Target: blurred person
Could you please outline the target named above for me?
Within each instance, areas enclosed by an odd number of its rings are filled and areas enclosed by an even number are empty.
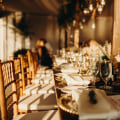
[[[40,47],[45,47],[45,43],[44,40],[38,39],[36,43],[35,48],[36,49]]]
[[[98,47],[98,45],[97,41],[93,40],[90,40],[89,42],[89,46],[93,48]]]
[[[40,46],[42,47],[39,47],[35,50],[37,50],[38,58],[39,65],[48,66],[49,68],[53,68],[52,67],[53,62],[52,59],[49,54],[45,46]]]
[[[37,41],[36,46],[37,48],[37,46],[44,47],[42,46],[46,47],[49,53],[50,54],[51,54],[53,49],[52,48],[50,44],[51,43],[48,43],[46,39],[42,38],[41,38]]]
[[[100,50],[99,49],[99,43],[98,42],[94,40],[90,40],[89,42],[89,46],[90,50],[89,48],[89,54],[94,55],[98,55]]]
[[[89,50],[89,47],[88,42],[83,42],[82,45],[83,46],[82,49],[82,53],[83,55],[88,54]]]

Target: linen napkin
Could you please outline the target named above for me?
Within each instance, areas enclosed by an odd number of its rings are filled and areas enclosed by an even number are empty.
[[[106,95],[104,91],[103,90],[95,89],[84,89],[82,90],[73,90],[72,93],[72,99],[73,99],[77,102],[78,106],[79,120],[87,120],[85,119],[89,120],[89,119],[93,120],[104,119],[109,119],[107,118],[111,119],[116,118],[120,116],[120,112],[118,111],[117,107],[112,104],[111,100],[110,102]],[[90,98],[89,94],[91,91],[92,90],[95,94],[94,98],[96,101],[96,103],[92,103],[90,102]]]
[[[90,80],[88,79],[84,79],[78,74],[64,74],[64,77],[67,83],[67,85],[85,85],[85,86],[90,84]]]
[[[65,65],[67,66],[62,66],[61,68],[61,72],[66,73],[78,73],[80,71],[72,66],[68,65],[69,66]]]

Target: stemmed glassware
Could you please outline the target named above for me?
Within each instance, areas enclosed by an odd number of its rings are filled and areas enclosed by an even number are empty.
[[[82,60],[82,56],[80,55],[79,54],[77,61],[78,68],[79,70],[78,74],[81,75],[82,66],[83,64]]]
[[[81,75],[82,69],[83,62],[82,64],[82,62],[78,60],[77,62],[79,70],[78,74]]]
[[[92,59],[90,63],[91,64],[89,69],[90,69],[93,76],[93,85],[95,88],[95,84],[96,78],[99,72],[100,67],[99,66],[99,61],[98,56],[92,56]]]
[[[105,89],[111,88],[107,86],[107,84],[109,80],[112,75],[112,65],[111,61],[103,60],[100,64],[100,76],[104,82],[105,83],[104,88]]]

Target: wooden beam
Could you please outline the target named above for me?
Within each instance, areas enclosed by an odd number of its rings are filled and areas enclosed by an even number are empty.
[[[80,11],[79,4],[80,6],[79,1],[80,0],[77,0],[76,4],[76,8],[75,21],[76,21],[75,25],[74,38],[74,46],[75,48],[79,48],[79,36],[80,34],[79,31],[80,33],[79,28],[80,14]]]
[[[119,15],[120,11],[120,0],[114,0],[114,17],[113,30],[113,35],[112,48],[112,56],[115,55],[120,47],[120,29],[119,31],[120,27],[120,13]]]

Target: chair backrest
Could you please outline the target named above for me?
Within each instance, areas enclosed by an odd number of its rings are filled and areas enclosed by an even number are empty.
[[[38,57],[37,52],[32,52],[34,61],[35,75],[36,73],[39,68]]]
[[[22,81],[23,91],[24,91],[26,86],[31,84],[30,70],[28,60],[28,56],[26,55],[19,55],[18,57],[20,58],[21,62],[21,67],[22,77]]]
[[[13,61],[9,61],[3,62],[0,61],[0,96],[1,112],[2,120],[8,120],[12,119],[13,116],[17,116],[18,114],[18,103],[17,94],[16,83],[14,69],[14,65]]]
[[[27,53],[29,65],[31,76],[32,79],[36,78],[35,77],[36,71],[37,73],[38,65],[38,57],[36,52],[33,52],[29,50],[28,49]]]
[[[34,67],[34,59],[31,51],[29,49],[27,52],[29,67],[30,69],[29,68],[30,72],[31,79],[34,79],[34,74],[35,76],[34,70],[35,72]]]
[[[9,59],[13,61],[14,63],[15,76],[17,89],[17,94],[18,100],[20,96],[23,96],[23,90],[22,77],[21,63],[21,59],[17,57],[10,56]]]

